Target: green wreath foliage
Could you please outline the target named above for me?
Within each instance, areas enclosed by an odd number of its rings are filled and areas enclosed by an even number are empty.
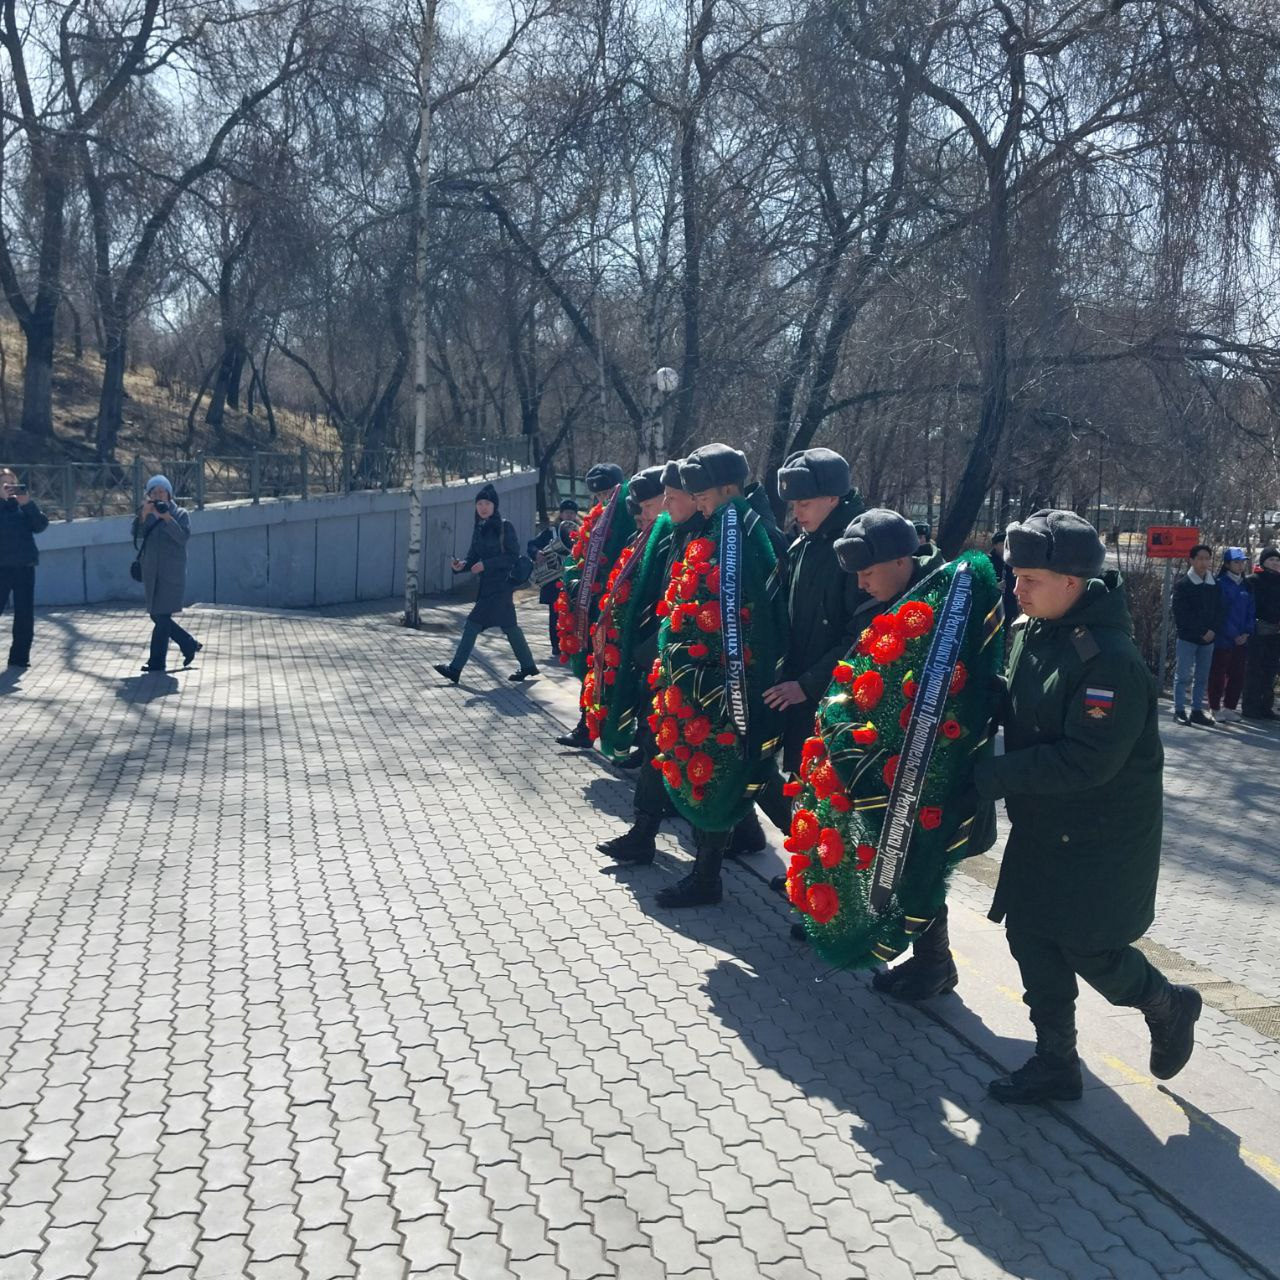
[[[877,616],[835,671],[816,718],[815,734],[805,745],[800,778],[787,786],[800,799],[785,846],[792,855],[787,881],[788,899],[801,911],[811,943],[824,960],[841,967],[866,967],[898,955],[943,906],[950,869],[966,855],[977,804],[971,786],[974,763],[993,749],[989,729],[996,707],[996,680],[1001,664],[1000,591],[989,557],[972,550],[923,579],[893,609]],[[875,912],[868,901],[876,854],[898,756],[904,741],[917,674],[922,671],[951,582],[961,562],[973,573],[973,596],[956,671],[943,711],[943,723],[925,775],[918,813],[898,890],[883,912]]]
[[[588,670],[583,686],[583,700],[589,727],[605,756],[612,760],[624,759],[635,744],[637,729],[636,711],[646,673],[638,671],[632,655],[655,623],[654,610],[666,587],[665,574],[675,526],[668,512],[660,513],[641,551],[641,563],[619,587],[615,583],[631,559],[634,544],[629,544],[618,556],[608,582],[597,628],[605,625],[604,672],[595,671],[594,655],[588,655]]]
[[[606,509],[603,503],[597,502],[592,507],[575,535],[570,554],[565,561],[561,577],[561,591],[556,602],[557,624],[562,664],[568,664],[576,677],[581,681],[587,673],[587,649],[580,644],[573,624],[575,600],[591,533]],[[626,505],[628,485],[625,481],[618,496],[618,501],[601,558],[588,615],[588,636],[598,617],[600,600],[603,595],[606,582],[615,560],[635,532],[635,522]]]
[[[762,701],[763,692],[774,684],[787,640],[786,603],[778,560],[762,523],[743,498],[730,499],[743,527],[740,601],[747,684],[748,728],[744,739],[730,716],[725,688],[726,666],[720,614],[719,561],[724,506],[712,516],[702,534],[690,541],[672,571],[667,591],[657,610],[663,619],[658,638],[659,655],[650,677],[654,711],[650,721],[658,751],[653,765],[662,771],[668,794],[677,811],[696,827],[713,832],[731,829],[749,812],[779,741],[780,717]]]

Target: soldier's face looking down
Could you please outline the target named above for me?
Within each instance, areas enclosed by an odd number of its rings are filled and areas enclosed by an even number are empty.
[[[1041,569],[1033,570],[1020,570],[1015,567],[1016,582],[1015,594],[1022,612],[1029,617],[1052,620],[1062,617],[1074,607],[1084,592],[1085,579]]]
[[[876,600],[886,603],[893,601],[905,591],[909,585],[913,568],[913,560],[909,557],[901,557],[893,560],[879,563],[857,572],[858,587]]]
[[[710,518],[716,511],[733,497],[740,496],[741,490],[735,485],[715,487],[693,495],[697,510],[705,517]]]
[[[663,504],[674,522],[679,525],[688,521],[698,509],[692,496],[682,490],[671,487],[664,487]]]
[[[642,532],[648,529],[662,512],[664,503],[664,496],[656,496],[640,502],[640,513],[637,523],[639,528]]]
[[[839,503],[838,497],[821,496],[813,498],[797,500],[792,503],[793,514],[797,523],[807,533],[815,533]]]

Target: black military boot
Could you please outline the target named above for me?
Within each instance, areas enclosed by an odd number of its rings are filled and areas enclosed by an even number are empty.
[[[1006,1104],[1040,1104],[1050,1101],[1078,1100],[1082,1095],[1083,1086],[1079,1059],[1065,1060],[1050,1058],[1037,1051],[1025,1064],[1004,1077],[988,1083],[988,1093],[994,1100]]]
[[[1156,1079],[1167,1080],[1178,1074],[1188,1062],[1194,1047],[1194,1028],[1202,1010],[1202,996],[1192,987],[1171,984],[1161,975],[1157,974],[1159,981],[1156,992],[1139,1005],[1151,1033],[1150,1072]]]
[[[653,862],[656,852],[655,836],[660,824],[659,820],[649,815],[636,815],[632,827],[620,835],[596,845],[598,851],[608,856],[613,862],[634,865],[645,865]]]
[[[720,871],[723,855],[723,848],[711,849],[699,844],[693,870],[678,882],[659,891],[655,898],[659,906],[671,908],[689,907],[719,904],[723,898]]]
[[[764,851],[768,846],[767,839],[754,807],[734,828],[728,845],[724,853],[725,857],[735,859],[754,855]]]
[[[459,681],[461,673],[453,668],[451,665],[439,664],[435,664],[434,670],[453,684],[457,685]]]
[[[1004,1077],[988,1083],[988,1094],[997,1101],[1008,1104],[1029,1104],[1080,1099],[1083,1089],[1080,1063],[1076,1049],[1076,1031],[1073,1010],[1058,1018],[1036,1025],[1036,1052],[1025,1064]]]
[[[912,944],[912,957],[896,967],[877,971],[872,978],[872,987],[881,993],[906,1002],[916,1002],[953,991],[958,984],[958,972],[950,951],[946,906],[944,905],[927,928]]]
[[[581,750],[589,749],[593,743],[584,716],[580,716],[578,723],[570,733],[555,737],[556,743],[563,746]]]

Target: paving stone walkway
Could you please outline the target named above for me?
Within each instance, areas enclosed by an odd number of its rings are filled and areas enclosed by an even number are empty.
[[[507,657],[487,640],[461,689],[437,685],[429,666],[448,657],[451,641],[365,617],[198,609],[183,619],[208,649],[183,675],[139,677],[147,624],[134,610],[42,614],[33,669],[0,679],[7,842],[0,856],[0,1277],[403,1277],[809,1278],[1229,1279],[1261,1274],[1058,1115],[1000,1109],[984,1100],[990,1066],[948,1028],[921,1012],[887,1005],[853,975],[830,975],[787,939],[786,907],[749,869],[730,868],[724,908],[661,914],[653,897],[687,855],[670,833],[655,867],[618,877],[601,874],[593,844],[618,824],[626,788],[598,761],[547,751],[557,727],[527,689],[506,685]],[[1241,894],[1257,882],[1241,867]]]

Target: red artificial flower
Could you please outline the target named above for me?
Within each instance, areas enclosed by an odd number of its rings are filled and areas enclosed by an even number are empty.
[[[678,584],[678,594],[680,599],[684,601],[692,601],[697,594],[698,582],[696,575],[687,575]]]
[[[896,774],[900,759],[900,755],[895,754],[889,758],[883,767],[882,775],[886,785],[892,787]]]
[[[625,604],[628,600],[631,593],[632,583],[628,580],[614,591],[614,599],[617,604]]]
[[[864,710],[869,711],[879,703],[884,693],[884,680],[876,671],[867,671],[858,676],[853,682],[851,688],[851,695],[855,703]]]
[[[705,715],[699,715],[689,720],[684,726],[683,730],[685,741],[692,746],[700,746],[710,736],[712,728],[710,720]]]
[[[930,605],[922,601],[908,601],[897,610],[898,629],[908,639],[918,638],[928,633],[934,622],[934,613]]]
[[[902,694],[907,701],[912,701],[915,697],[918,689],[917,682],[910,674],[902,681]]]
[[[849,811],[851,807],[851,802],[847,794],[841,793],[836,793],[829,798],[829,802],[832,808],[841,813],[845,813]]]
[[[821,830],[817,850],[821,862],[824,868],[831,869],[837,866],[843,859],[845,851],[845,846],[838,830],[828,827]]]
[[[695,715],[693,708],[686,704],[679,707],[677,711],[677,716],[683,719],[691,718]]]
[[[856,647],[856,651],[863,656],[869,656],[873,645],[877,638],[877,634],[874,628],[868,627],[861,632]]]
[[[967,670],[963,662],[957,661],[954,673],[950,684],[949,693],[954,696],[960,692],[966,685],[968,676]]]
[[[684,615],[681,609],[677,607],[670,614],[669,624],[672,632],[679,634],[683,628]]]
[[[606,685],[611,686],[616,683],[617,675],[616,671],[612,669],[605,671],[603,679]]]
[[[662,765],[664,780],[671,789],[679,789],[683,783],[683,778],[678,764],[674,761],[668,760]]]
[[[671,685],[666,692],[666,710],[673,712],[677,711],[683,703],[684,697],[682,692],[678,686]]]
[[[660,716],[656,713],[645,717],[651,732],[656,734],[660,723]]]
[[[802,783],[797,780],[792,780],[784,783],[783,789],[784,797],[793,798],[799,795],[802,789]]]
[[[816,816],[811,810],[799,809],[793,815],[790,834],[784,841],[784,847],[788,852],[795,853],[806,852],[816,845],[821,827]]]
[[[605,664],[610,667],[618,667],[621,663],[621,653],[617,646],[612,644],[607,643],[604,647],[604,654]]]
[[[687,771],[690,781],[696,785],[703,786],[711,780],[714,775],[715,769],[714,762],[710,756],[704,752],[698,752],[693,755],[688,764]]]
[[[948,719],[941,724],[941,731],[944,737],[954,740],[960,737],[963,731],[959,723],[953,719]]]
[[[802,750],[801,767],[802,773],[813,764],[826,758],[827,752],[824,741],[820,736],[814,735],[806,739],[803,744]]]
[[[716,743],[722,746],[734,746],[737,741],[736,734],[730,731],[722,731],[716,735]]]
[[[721,613],[718,601],[711,601],[704,604],[697,612],[696,618],[697,626],[703,631],[709,633],[719,633],[721,625]]]
[[[807,913],[807,894],[802,875],[792,874],[787,877],[787,893],[788,899],[794,907],[803,912]]]
[[[712,567],[707,574],[706,581],[706,589],[713,595],[718,596],[720,591],[720,569],[718,565]]]
[[[851,665],[841,661],[834,669],[832,674],[834,679],[838,684],[845,685],[850,683],[853,679],[853,669]]]
[[[656,743],[661,752],[668,752],[678,743],[680,735],[679,725],[676,719],[668,717],[662,721],[656,735]]]
[[[920,825],[927,830],[934,830],[941,824],[943,813],[942,808],[935,806],[922,807],[918,814]]]
[[[863,746],[874,745],[878,739],[878,731],[870,721],[862,726],[854,729],[852,735],[856,744]]]
[[[879,635],[898,634],[898,618],[893,614],[887,613],[874,616],[872,622],[872,629]]]
[[[843,786],[839,777],[831,762],[826,760],[812,770],[809,780],[819,800],[827,799],[843,790]]]
[[[654,611],[655,615],[661,618],[667,617],[670,612],[670,606],[668,601],[664,598],[654,606]]]
[[[688,651],[691,657],[698,658],[702,658],[707,656],[709,652],[708,646],[700,642],[688,645]]]
[[[812,863],[811,859],[802,853],[797,853],[792,855],[788,868],[788,876],[797,878],[801,877],[805,871],[811,867]]]
[[[691,789],[691,797],[694,803],[701,804],[704,802],[706,794],[705,787],[694,785]]]
[[[900,728],[905,731],[908,727],[912,712],[911,703],[905,706],[900,714],[899,720]]]
[[[807,897],[808,914],[820,925],[830,922],[839,911],[839,897],[834,887],[828,883],[809,886]]]
[[[692,540],[688,545],[685,551],[685,561],[694,563],[707,561],[714,552],[714,545],[710,540],[704,537],[700,537]]]
[[[749,607],[743,606],[740,610],[740,617],[743,623],[749,625],[751,620],[751,611]]]
[[[684,762],[688,762],[692,754],[691,748],[683,744],[679,744],[674,747],[674,754],[679,761]]]
[[[858,844],[855,852],[857,869],[861,871],[868,869],[874,860],[877,851],[876,846],[865,842]]]
[[[875,662],[882,665],[888,665],[900,659],[905,652],[905,642],[899,634],[894,632],[881,634],[872,645],[870,655]]]

